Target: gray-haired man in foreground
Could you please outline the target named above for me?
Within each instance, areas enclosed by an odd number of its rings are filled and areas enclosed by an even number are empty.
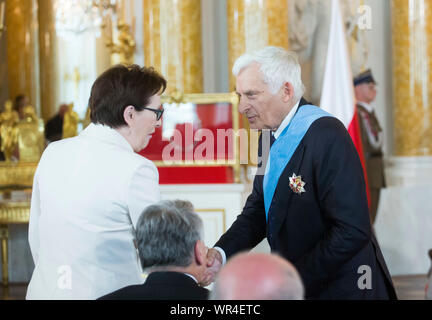
[[[108,300],[132,299],[155,300],[177,300],[181,299],[204,300],[208,298],[209,291],[199,286],[204,277],[207,261],[206,255],[208,250],[203,241],[203,222],[194,211],[192,204],[187,201],[177,200],[173,201],[162,201],[157,204],[147,207],[138,220],[136,233],[139,255],[143,269],[150,274],[142,285],[134,285],[123,288],[105,296],[99,299]]]
[[[302,300],[304,297],[304,288],[299,275],[294,266],[284,259],[279,256],[273,254],[257,253],[241,253],[229,260],[217,277],[210,299],[215,300]]]

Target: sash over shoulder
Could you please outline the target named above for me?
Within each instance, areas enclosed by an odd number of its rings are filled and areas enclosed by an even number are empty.
[[[296,113],[291,121],[271,147],[263,180],[264,200],[266,218],[268,221],[268,215],[275,190],[281,175],[304,136],[314,121],[323,117],[333,117],[333,116],[316,106],[310,105],[303,105]]]

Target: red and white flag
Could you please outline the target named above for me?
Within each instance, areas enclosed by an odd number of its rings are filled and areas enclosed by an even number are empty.
[[[357,116],[352,73],[351,69],[347,43],[347,39],[339,0],[332,0],[331,11],[331,21],[327,54],[323,85],[320,104],[321,108],[335,116],[345,125],[351,137],[358,152],[363,168],[366,184],[367,193],[369,205],[370,205],[370,196],[369,191],[363,151],[360,133],[360,129]]]

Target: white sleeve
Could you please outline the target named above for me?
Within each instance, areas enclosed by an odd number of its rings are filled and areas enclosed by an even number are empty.
[[[221,254],[222,258],[222,265],[225,265],[226,263],[226,255],[223,249],[219,247],[218,248],[217,246],[213,248],[218,251]]]
[[[154,204],[160,200],[160,190],[158,182],[159,180],[158,172],[155,166],[151,164],[143,164],[136,170],[131,178],[131,181],[128,189],[127,202],[132,223],[135,228],[141,214],[147,206]]]
[[[36,171],[33,182],[30,211],[29,225],[28,238],[30,248],[34,263],[36,265],[38,259],[39,249],[39,218],[41,213],[40,200],[40,194],[39,187],[37,169]]]

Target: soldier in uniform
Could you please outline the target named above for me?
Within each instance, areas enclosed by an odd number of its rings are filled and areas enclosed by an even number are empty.
[[[375,113],[374,109],[370,104],[375,100],[376,94],[376,83],[372,75],[371,69],[361,73],[354,78],[354,86],[357,103],[356,107],[360,124],[364,155],[366,164],[366,169],[371,199],[370,216],[372,225],[376,217],[380,194],[380,189],[385,187],[384,167],[383,158],[382,145],[383,139],[382,130]]]

